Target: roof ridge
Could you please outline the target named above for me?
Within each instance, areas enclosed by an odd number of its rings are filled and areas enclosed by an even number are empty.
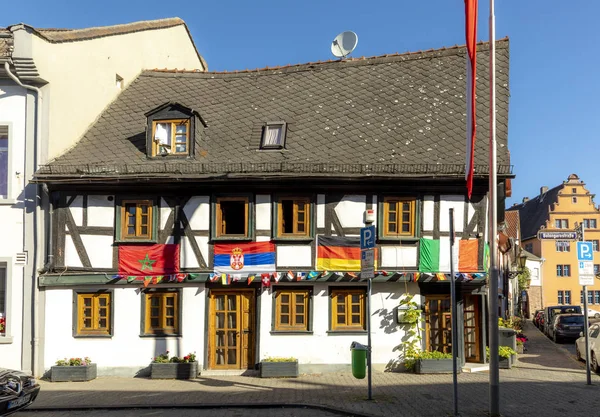
[[[367,57],[363,56],[355,58],[339,59],[333,59],[322,61],[318,61],[303,63],[282,65],[272,67],[266,66],[262,68],[238,70],[202,72],[197,70],[158,68],[143,71],[142,74],[147,73],[185,73],[189,74],[200,73],[204,75],[220,75],[225,74],[229,75],[236,74],[242,74],[268,72],[284,70],[298,69],[302,67],[309,67],[319,65],[349,63],[357,63],[374,60],[388,58],[420,58],[427,55],[437,53],[458,51],[467,47],[465,45],[455,45],[450,47],[432,48],[427,50],[409,51],[401,53],[385,54]],[[496,40],[496,44],[500,44],[502,50],[508,48],[508,43],[509,39],[507,35],[506,37]],[[489,45],[489,41],[481,41],[477,43],[478,50],[487,50]]]

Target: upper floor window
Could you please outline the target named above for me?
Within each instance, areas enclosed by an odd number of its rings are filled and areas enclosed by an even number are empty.
[[[153,233],[153,202],[149,200],[123,200],[121,206],[121,239],[126,240],[130,239],[141,240],[151,240]]]
[[[528,243],[526,244],[525,245],[525,250],[530,253],[533,253],[533,245],[532,243]]]
[[[598,252],[599,250],[599,240],[589,240],[589,242],[592,242],[594,252]]]
[[[310,291],[308,288],[302,289],[279,288],[274,291],[275,303],[275,320],[274,331],[309,331],[309,311]]]
[[[311,206],[309,198],[302,198],[282,197],[277,200],[277,237],[309,237],[311,234]]]
[[[564,304],[564,291],[558,290],[557,295],[557,304],[562,305]]]
[[[564,301],[566,305],[570,305],[571,303],[571,291],[569,290],[565,290],[564,295]]]
[[[112,293],[108,292],[84,293],[80,292],[76,292],[76,322],[77,322],[75,336],[110,336],[112,332],[112,327],[111,323],[112,317],[111,311],[112,307]]]
[[[594,264],[593,269],[594,267],[594,274],[597,275],[600,273],[600,264]]]
[[[261,149],[281,149],[285,147],[286,130],[287,124],[284,122],[268,122],[264,127],[261,142]]]
[[[562,264],[564,265],[557,265],[557,276],[560,277],[567,277],[571,276],[570,271],[570,265],[566,264]]]
[[[597,228],[597,224],[596,219],[583,219],[584,229],[595,229]]]
[[[161,120],[153,122],[153,143],[152,156],[181,155],[189,155],[189,120]]]
[[[383,207],[383,237],[408,237],[415,236],[415,231],[416,201],[414,198],[394,197],[385,197]]]
[[[568,229],[569,225],[568,224],[568,219],[556,219],[555,222],[555,228],[560,229]]]
[[[570,252],[570,242],[568,241],[561,241],[557,240],[555,243],[557,252]]]
[[[216,214],[216,224],[214,237],[219,238],[229,237],[238,238],[246,238],[250,237],[250,228],[249,224],[250,218],[249,214],[250,210],[249,199],[246,197],[217,197],[215,206]]]
[[[365,315],[366,292],[365,289],[332,289],[330,294],[331,304],[331,321],[330,328],[332,331],[357,330],[366,330]]]
[[[9,190],[9,133],[8,126],[4,125],[0,125],[0,199],[7,199]]]

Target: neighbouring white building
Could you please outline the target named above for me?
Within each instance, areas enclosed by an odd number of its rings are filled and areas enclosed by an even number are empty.
[[[466,199],[464,181],[464,98],[465,81],[464,46],[425,52],[228,73],[146,70],[108,107],[72,149],[36,171],[35,182],[46,185],[52,196],[48,242],[52,263],[39,275],[45,317],[42,368],[46,369],[63,356],[90,356],[97,363],[99,374],[138,375],[146,373],[151,358],[169,350],[172,356],[196,352],[203,372],[218,370],[253,371],[266,356],[297,357],[301,373],[349,369],[351,343],[367,341],[366,322],[372,323],[374,369],[395,371],[401,367],[409,326],[402,321],[401,297],[413,296],[421,311],[422,349],[450,352],[450,264],[454,262],[457,281],[459,339],[458,352],[461,362],[485,362],[487,293],[488,185],[485,144],[478,141],[473,197]],[[498,184],[512,177],[508,149],[508,40],[497,42],[498,82]],[[366,210],[373,210],[377,236],[370,318],[367,314],[367,277],[361,276],[359,236]],[[449,209],[454,210],[455,259],[451,261]],[[480,43],[479,66],[485,74],[489,45]],[[482,123],[477,134],[485,138],[487,127]],[[483,113],[486,98],[480,97],[477,104]],[[478,80],[480,91],[486,90],[485,79]]]
[[[82,29],[39,29],[21,23],[0,30],[0,229],[5,237],[0,244],[0,366],[39,372],[38,348],[43,345],[43,316],[36,311],[44,311],[44,298],[38,293],[37,274],[47,266],[45,236],[49,226],[47,212],[52,197],[43,186],[29,182],[38,167],[63,153],[77,141],[102,112],[142,70],[156,68],[185,68],[191,70],[206,71],[206,64],[196,49],[185,23],[179,17],[111,26]]]

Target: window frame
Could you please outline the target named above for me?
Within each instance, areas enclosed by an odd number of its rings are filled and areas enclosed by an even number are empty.
[[[588,240],[588,242],[591,242],[593,246],[593,252],[597,252],[600,251],[600,241],[597,239],[591,239],[593,240]]]
[[[555,241],[555,246],[556,252],[570,252],[570,241],[558,240]],[[559,246],[559,243],[567,243],[567,245],[561,246]],[[558,248],[562,248],[562,250],[560,249]]]
[[[559,277],[570,277],[571,275],[571,271],[570,264],[557,264],[556,271],[556,276]],[[561,271],[559,275],[559,270]]]
[[[72,299],[73,309],[72,334],[74,338],[111,338],[114,334],[114,291],[110,289],[89,290],[73,290],[73,301]],[[94,297],[108,297],[108,327],[107,331],[95,330],[86,331],[81,329],[82,321],[80,299],[87,295],[90,295]],[[91,309],[95,310],[98,306],[93,305]]]
[[[273,289],[273,308],[271,333],[302,334],[312,334],[313,316],[313,288],[306,286],[299,287],[289,286],[275,286]],[[300,293],[304,294],[304,325],[297,325],[291,324],[287,325],[281,324],[281,300],[280,296],[286,294],[290,295],[290,321],[295,314],[292,314],[292,307],[296,304],[293,296]]]
[[[237,241],[251,241],[254,237],[254,203],[252,195],[248,194],[239,194],[235,195],[213,195],[211,206],[212,207],[211,224],[211,237],[213,241],[224,241],[228,240]],[[223,234],[218,226],[222,220],[221,201],[244,201],[245,205],[245,227],[246,231],[244,235],[234,234]]]
[[[584,228],[585,230],[592,229],[596,229],[597,227],[597,220],[594,218],[583,219]],[[593,224],[593,228],[592,226]]]
[[[180,288],[171,289],[151,289],[142,291],[141,316],[142,320],[140,322],[140,337],[178,337],[182,336],[182,292]],[[160,316],[161,321],[165,321],[164,311],[165,307],[164,300],[167,295],[175,295],[175,301],[174,306],[176,310],[173,316],[176,321],[176,326],[173,327],[174,331],[166,331],[167,327],[164,327],[153,330],[150,326],[151,321],[150,312],[151,303],[148,300],[152,298],[160,298],[164,302],[159,307],[161,310],[162,317]]]
[[[565,305],[571,305],[571,290],[565,290],[564,293],[564,299]]]
[[[378,200],[380,202],[378,205],[378,224],[381,227],[377,227],[378,233],[378,238],[381,240],[393,240],[397,241],[401,240],[410,241],[415,241],[419,239],[420,231],[419,225],[420,221],[419,210],[420,212],[420,199],[416,196],[401,196],[387,195],[385,196],[380,196]],[[411,231],[407,233],[402,233],[390,234],[388,230],[389,225],[388,220],[389,209],[388,206],[390,201],[399,203],[408,201],[411,205],[410,217]],[[397,223],[401,216],[397,218]],[[397,224],[401,225],[402,221]]]
[[[287,123],[284,121],[267,121],[263,126],[261,137],[260,146],[260,150],[278,150],[285,149],[286,140],[287,134]],[[281,139],[279,144],[275,145],[271,145],[265,144],[265,141],[269,127],[276,127],[279,126],[281,130]]]
[[[8,297],[12,292],[12,271],[13,259],[9,257],[0,257],[0,269],[4,270],[5,282],[5,298],[4,302],[5,310],[5,324],[4,335],[0,336],[0,344],[13,344],[13,339],[11,330],[12,314],[11,316],[12,308],[12,297]]]
[[[361,334],[366,332],[366,307],[367,287],[329,287],[329,328],[328,333],[359,333]],[[346,321],[351,317],[351,312],[348,316],[348,298],[355,294],[361,294],[360,305],[360,314],[361,322],[360,326],[342,325],[337,322],[337,296],[340,294],[345,294],[344,305],[346,310],[344,313]]]
[[[273,196],[272,207],[272,239],[277,240],[306,241],[313,240],[315,235],[315,215],[316,211],[315,204],[315,200],[314,196],[288,195],[278,195]],[[283,219],[282,200],[292,200],[294,205],[294,213],[296,213],[296,203],[300,201],[304,201],[307,208],[305,216],[305,222],[306,224],[305,233],[290,233],[284,234],[282,231]],[[297,226],[294,223],[294,228]]]
[[[564,219],[560,218],[561,219],[555,219],[555,229],[567,229],[569,228],[569,224],[568,219]]]
[[[5,126],[7,129],[7,148],[6,152],[7,156],[7,170],[6,174],[7,182],[7,186],[6,197],[2,197],[0,194],[0,205],[10,205],[14,204],[16,200],[14,199],[12,194],[13,190],[12,183],[13,178],[11,174],[13,170],[11,154],[11,150],[13,143],[12,133],[13,131],[13,123],[6,121],[0,121],[0,126]]]
[[[116,197],[115,212],[115,242],[120,243],[140,242],[149,243],[158,243],[158,230],[160,209],[158,205],[158,197],[138,196],[131,196],[127,198],[121,197]],[[126,220],[125,210],[128,203],[140,203],[142,202],[148,202],[150,207],[150,211],[149,215],[150,219],[149,226],[151,228],[148,238],[139,236],[131,237],[124,236],[124,230],[126,226],[125,220]]]
[[[560,305],[564,305],[564,291],[562,290],[558,290],[557,293],[557,304]]]
[[[190,118],[174,118],[170,119],[153,119],[152,124],[151,141],[152,145],[151,156],[154,157],[173,156],[178,157],[186,157],[190,155],[190,135],[191,123]],[[157,124],[166,124],[167,122],[171,125],[170,151],[165,155],[159,152],[159,146],[155,139],[156,128]],[[176,152],[177,138],[176,127],[185,123],[186,129],[186,152]]]

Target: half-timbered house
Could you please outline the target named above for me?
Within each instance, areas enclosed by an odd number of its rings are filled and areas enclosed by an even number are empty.
[[[485,362],[487,200],[487,123],[479,124],[474,191],[470,201],[465,194],[465,47],[229,73],[203,73],[159,70],[143,72],[100,117],[73,149],[37,171],[36,180],[48,185],[52,198],[49,271],[39,276],[45,317],[44,366],[63,356],[92,356],[102,373],[134,374],[147,366],[152,357],[166,350],[181,355],[196,351],[204,372],[212,370],[253,370],[265,356],[297,357],[301,373],[348,369],[352,341],[367,342],[366,321],[371,319],[374,369],[400,369],[407,329],[399,320],[399,299],[412,294],[422,309],[422,349],[450,351],[450,208],[454,209],[457,254],[456,265],[459,311],[459,354],[463,362]],[[498,145],[499,186],[511,177],[507,144],[508,98],[508,40],[497,44]],[[358,236],[366,210],[374,210],[377,242],[370,317],[366,313],[367,280],[361,277]],[[480,44],[478,89],[487,90],[488,44]],[[486,113],[485,93],[476,102],[481,116]]]

